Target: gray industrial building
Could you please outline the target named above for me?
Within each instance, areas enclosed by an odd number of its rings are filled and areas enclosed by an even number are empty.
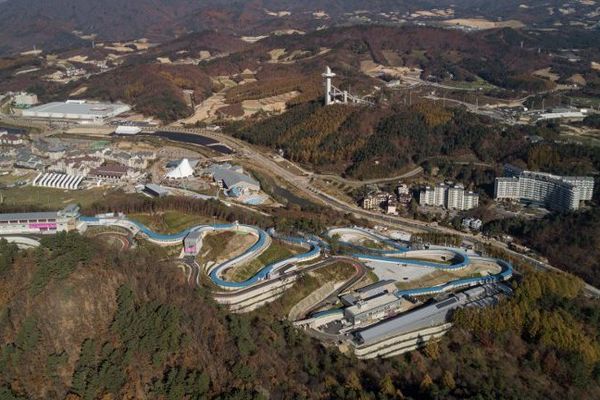
[[[413,304],[407,300],[392,293],[383,293],[381,294],[366,300],[360,300],[353,305],[345,308],[344,311],[344,316],[348,322],[354,325],[359,325],[372,322],[389,316],[408,308],[409,304]]]
[[[260,183],[250,176],[245,174],[242,168],[238,166],[234,166],[230,164],[212,164],[206,171],[207,174],[211,176],[218,185],[223,188],[228,190],[230,195],[237,197],[241,194],[252,192],[256,192],[260,190]]]
[[[344,305],[351,306],[357,303],[358,301],[368,299],[380,295],[387,293],[392,293],[397,290],[394,280],[382,280],[366,286],[365,286],[355,290],[354,292],[345,294],[340,297],[340,299]]]
[[[170,190],[160,185],[149,183],[144,186],[144,192],[154,197],[164,197],[170,194]]]
[[[358,346],[369,346],[393,337],[441,325],[449,322],[453,311],[459,307],[472,306],[485,306],[496,303],[502,294],[510,293],[510,288],[501,284],[490,284],[472,288],[460,293],[450,295],[448,298],[389,319],[383,321],[377,324],[355,333],[355,339]]]
[[[64,231],[70,231],[76,229],[77,219],[79,216],[79,207],[75,205],[69,205],[60,211],[52,212],[38,212],[16,213],[0,214],[0,235],[31,234],[49,234]]]
[[[82,100],[68,100],[65,102],[53,102],[29,108],[22,111],[22,116],[32,118],[62,120],[70,120],[91,123],[103,124],[110,118],[120,115],[131,110],[131,107],[125,104],[118,104],[94,102],[89,102]]]

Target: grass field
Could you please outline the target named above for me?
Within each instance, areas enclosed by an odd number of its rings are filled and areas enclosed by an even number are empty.
[[[129,214],[128,217],[145,225],[156,232],[165,233],[176,233],[196,225],[203,224],[212,224],[213,222],[213,218],[199,215],[185,213],[178,211],[165,211],[167,212],[152,214]],[[220,222],[222,221],[215,220],[214,222]]]
[[[286,291],[284,295],[267,306],[270,312],[267,314],[277,319],[287,316],[292,307],[325,283],[326,282],[320,282],[318,278],[308,275],[304,275],[296,281],[292,288]],[[261,312],[263,316],[265,313],[263,309],[254,312]]]
[[[306,274],[300,278],[298,280],[291,289],[287,290],[284,295],[268,306],[274,317],[280,317],[287,316],[292,307],[300,301],[322,286],[326,283],[332,281],[339,281],[349,279],[354,272],[354,268],[350,264],[343,262],[339,262],[310,274]]]
[[[97,201],[109,199],[114,193],[102,188],[98,188],[86,190],[80,190],[72,191],[57,189],[26,186],[16,188],[0,189],[3,199],[3,204],[7,206],[12,206],[29,207],[33,209],[41,209],[56,210],[64,208],[67,204],[74,203],[79,204],[83,207],[89,206]]]
[[[270,246],[258,257],[249,263],[248,263],[233,269],[229,278],[230,280],[238,282],[243,281],[251,277],[263,267],[277,261],[282,260],[304,251],[304,249],[294,247],[274,240]]]
[[[372,270],[368,269],[367,270],[367,277],[372,281],[370,282],[375,283],[379,281],[380,280],[378,276]]]
[[[237,233],[231,232],[222,232],[213,234],[206,235],[203,239],[202,244],[202,248],[199,255],[198,260],[201,265],[204,263],[211,261],[214,261],[220,258],[227,245],[227,243],[235,237]]]
[[[30,172],[26,172],[21,175],[16,175],[12,173],[5,175],[1,175],[0,178],[0,184],[5,185],[10,185],[15,183],[19,181],[27,181],[33,179],[37,174],[37,172],[32,171]]]
[[[381,242],[377,242],[373,240],[364,239],[360,244],[361,245],[367,248],[372,249],[380,250],[388,248],[385,244]]]
[[[483,90],[489,90],[494,89],[497,87],[480,78],[477,79],[477,80],[469,82],[470,81],[457,81],[451,80],[443,82],[444,85],[455,87],[458,89],[477,89],[481,88]]]
[[[485,276],[489,274],[494,274],[500,272],[500,268],[474,267],[468,267],[468,268],[452,271],[436,270],[427,275],[417,279],[405,282],[397,282],[396,285],[401,290],[433,286],[444,284],[459,279],[478,277]]]
[[[322,268],[314,272],[318,279],[320,283],[323,283],[331,281],[336,281],[336,282],[348,280],[353,276],[355,272],[355,268],[351,264],[346,262],[341,261],[333,264],[324,268]]]

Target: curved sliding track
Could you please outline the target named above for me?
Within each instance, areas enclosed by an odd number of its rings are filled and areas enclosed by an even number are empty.
[[[503,260],[478,256],[469,256],[464,252],[455,248],[443,247],[424,250],[410,250],[405,246],[397,243],[386,237],[362,228],[354,227],[350,228],[335,228],[328,231],[327,235],[331,237],[336,234],[354,234],[358,236],[365,236],[383,243],[389,247],[395,248],[395,250],[372,249],[352,243],[342,242],[354,248],[358,248],[368,253],[378,253],[378,255],[358,253],[351,254],[353,257],[366,262],[376,262],[394,264],[400,268],[410,266],[422,267],[448,271],[457,270],[469,267],[473,261],[497,263],[501,269],[499,273],[491,275],[458,279],[435,286],[395,291],[396,296],[417,296],[434,294],[466,287],[507,280],[511,278],[513,273],[513,266],[508,262]],[[410,259],[411,256],[416,258],[429,257],[437,257],[450,262],[450,264],[420,259]]]
[[[254,226],[234,223],[229,224],[200,225],[172,234],[163,234],[155,232],[139,222],[123,218],[112,218],[102,219],[94,217],[81,217],[81,220],[91,225],[110,225],[124,227],[135,235],[141,233],[147,237],[149,241],[164,245],[171,245],[181,243],[187,235],[193,232],[201,232],[203,236],[212,232],[223,232],[227,231],[242,232],[254,235],[258,238],[252,245],[241,254],[222,263],[211,266],[207,272],[212,282],[224,289],[236,289],[245,288],[255,284],[262,280],[269,279],[278,275],[279,271],[290,264],[308,261],[320,257],[321,249],[317,242],[300,238],[285,238],[281,239],[308,248],[307,252],[284,259],[265,266],[247,280],[240,282],[234,282],[223,279],[222,275],[227,270],[257,257],[271,245],[271,238],[264,230]]]

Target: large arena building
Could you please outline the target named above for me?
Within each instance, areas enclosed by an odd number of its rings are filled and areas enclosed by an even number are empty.
[[[65,102],[53,102],[30,108],[22,111],[22,116],[32,118],[45,119],[78,121],[84,123],[92,123],[103,124],[107,120],[131,110],[131,107],[125,104],[115,103],[88,102],[84,100],[68,100]]]

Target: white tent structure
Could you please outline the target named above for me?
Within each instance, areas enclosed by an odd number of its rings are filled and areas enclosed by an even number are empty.
[[[184,158],[175,168],[166,174],[166,179],[182,179],[188,177],[193,176],[194,170],[191,165],[188,159]]]

